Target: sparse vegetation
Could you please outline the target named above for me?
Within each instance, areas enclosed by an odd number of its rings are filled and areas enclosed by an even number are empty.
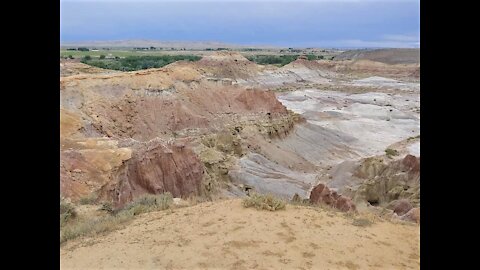
[[[67,224],[64,220],[68,220],[72,214],[70,216],[66,217],[62,216],[62,210],[65,215],[68,213],[75,213],[72,205],[66,203],[61,200],[61,222],[60,243],[64,243],[68,240],[81,236],[90,235],[110,231],[119,228],[121,225],[130,220],[135,216],[144,213],[169,209],[173,204],[173,197],[169,192],[157,195],[145,195],[128,204],[123,208],[116,211],[109,211],[112,209],[111,204],[106,203],[98,210],[104,210],[110,213],[104,216],[77,220],[71,222]]]
[[[357,218],[353,220],[352,225],[360,227],[366,227],[371,225],[374,223],[370,220],[365,218]]]
[[[243,206],[247,208],[252,207],[253,207],[259,210],[265,210],[274,211],[281,210],[285,209],[286,203],[282,200],[277,198],[272,195],[263,195],[254,193],[247,197],[243,200]]]
[[[66,202],[63,198],[60,198],[60,226],[64,225],[65,224],[77,216],[77,214],[74,207],[71,203]]]
[[[388,149],[385,150],[386,155],[390,158],[393,156],[398,156],[399,154],[399,152],[397,150],[388,148]]]
[[[324,56],[321,55],[319,56],[311,54],[308,54],[307,57],[307,59],[311,61],[314,60],[324,59]]]
[[[82,60],[82,63],[101,68],[114,70],[127,71],[132,71],[145,69],[152,68],[159,68],[174,62],[182,60],[191,61],[196,61],[202,58],[201,57],[192,55],[163,55],[159,56],[130,56],[123,58],[108,59],[100,57],[99,59],[93,59],[89,56],[88,60],[86,55]]]
[[[259,64],[265,65],[270,64],[281,66],[283,66],[297,59],[299,55],[255,55],[253,56],[248,56],[247,59],[256,63]]]
[[[290,200],[289,204],[301,206],[312,206],[312,205],[309,199],[302,199],[296,192],[295,194],[291,200]]]
[[[415,140],[415,139],[419,139],[420,137],[420,135],[416,135],[418,136],[410,137],[406,140],[408,141]]]
[[[173,196],[169,193],[165,193],[160,195],[145,195],[137,199],[123,208],[122,211],[130,211],[134,215],[136,215],[147,212],[163,210],[170,208],[173,203]]]
[[[110,202],[106,202],[104,203],[103,203],[99,210],[108,212],[109,213],[113,213],[114,211],[113,206]]]
[[[266,65],[269,64],[280,66],[283,66],[292,62],[296,60],[299,56],[300,55],[254,55],[250,56],[247,56],[246,58],[258,64]],[[315,60],[324,59],[324,56],[311,54],[306,55],[306,56],[308,60]]]
[[[79,204],[83,205],[94,204],[95,204],[96,200],[96,194],[92,193],[90,195],[83,197],[79,199]]]

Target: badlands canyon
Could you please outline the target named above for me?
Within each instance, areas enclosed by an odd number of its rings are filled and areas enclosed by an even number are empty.
[[[235,51],[210,52],[195,62],[177,61],[161,68],[125,72],[101,69],[71,60],[60,60],[60,190],[62,199],[75,206],[77,219],[98,215],[112,215],[146,194],[171,194],[176,205],[166,210],[140,214],[115,230],[81,236],[61,243],[61,269],[419,269],[420,179],[420,68],[418,51],[391,50],[362,54],[346,52],[330,60],[308,60],[304,56],[283,66],[256,64]],[[271,195],[288,203],[285,210],[263,211],[242,207],[242,199],[254,193]]]

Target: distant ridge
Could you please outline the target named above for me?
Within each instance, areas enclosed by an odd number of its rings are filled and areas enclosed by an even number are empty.
[[[61,42],[61,47],[115,47],[119,48],[144,47],[169,47],[177,49],[183,48],[190,49],[222,48],[278,48],[274,46],[264,45],[245,45],[231,44],[213,41],[169,41],[147,40],[140,39],[138,40],[123,40],[101,41],[87,41],[65,42]]]
[[[416,48],[408,49],[397,49],[394,48],[390,49],[370,49],[352,50],[346,51],[334,57],[335,60],[359,60],[363,59],[381,62],[389,64],[409,64],[420,63],[420,49]]]

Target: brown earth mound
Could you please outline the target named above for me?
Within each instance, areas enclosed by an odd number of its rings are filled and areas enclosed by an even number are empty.
[[[262,67],[250,61],[239,53],[235,52],[217,52],[211,55],[205,56],[200,60],[194,64],[200,72],[208,77],[238,79],[246,79],[256,75],[258,71],[262,69]]]
[[[118,71],[103,69],[84,64],[82,63],[78,61],[80,60],[67,60],[61,59],[60,62],[60,76],[63,77],[75,75],[86,74],[99,74],[118,73]]]

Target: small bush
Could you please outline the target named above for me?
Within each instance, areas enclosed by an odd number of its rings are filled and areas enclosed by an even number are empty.
[[[65,202],[62,198],[60,201],[60,226],[62,226],[64,225],[73,218],[74,218],[78,215],[77,214],[74,207],[71,203]]]
[[[364,218],[356,218],[358,219],[354,219],[352,225],[361,227],[365,227],[369,226],[373,224],[373,222],[368,219]]]
[[[96,200],[96,195],[93,193],[89,195],[81,198],[79,200],[79,204],[84,205],[88,205],[95,204]]]
[[[386,149],[385,152],[388,157],[394,156],[398,156],[399,154],[397,150],[392,149],[388,148],[390,149]]]
[[[114,212],[112,203],[108,202],[104,202],[106,203],[103,203],[99,210],[109,212],[107,213],[112,213]]]
[[[83,61],[88,61],[92,59],[90,55],[87,55],[83,57]]]
[[[68,55],[69,60],[70,59],[74,59],[75,58],[71,55]]]
[[[101,55],[100,54],[99,59],[105,59],[106,56],[105,55]]]
[[[260,210],[267,210],[272,211],[281,210],[285,209],[285,205],[286,205],[284,201],[275,197],[271,195],[267,195],[255,194],[255,193],[250,196],[245,198],[243,201],[243,206],[247,208],[252,207],[253,207]]]

